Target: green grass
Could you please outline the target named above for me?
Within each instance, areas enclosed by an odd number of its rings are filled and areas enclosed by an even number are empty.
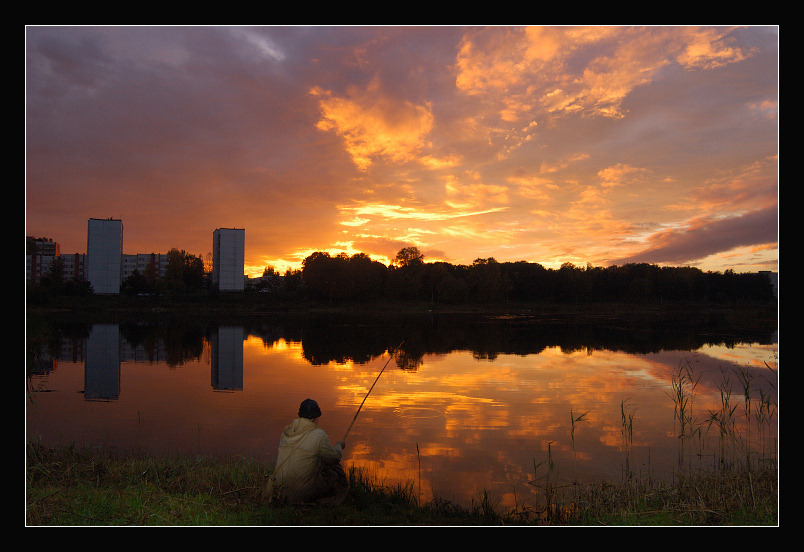
[[[778,473],[769,465],[764,468],[754,467],[750,471],[743,467],[736,467],[726,470],[701,472],[681,477],[669,484],[658,483],[649,485],[642,482],[614,485],[604,483],[567,493],[564,499],[572,513],[570,523],[593,525],[670,525],[725,526],[732,525],[771,526],[778,525]]]
[[[737,470],[686,477],[670,486],[647,487],[636,484],[622,485],[600,484],[584,488],[577,486],[554,494],[555,503],[543,508],[500,512],[487,492],[466,507],[438,499],[418,505],[414,484],[383,486],[357,470],[350,470],[350,493],[345,503],[337,507],[277,506],[261,503],[259,490],[269,471],[264,464],[244,459],[217,460],[201,457],[156,458],[115,455],[107,451],[69,447],[52,449],[29,443],[26,456],[26,526],[344,526],[593,525],[777,525],[777,472],[773,469],[743,473]]]
[[[484,516],[481,508],[465,509],[443,504],[418,507],[410,486],[381,487],[354,470],[350,470],[350,493],[346,503],[338,507],[276,506],[265,504],[260,500],[261,486],[269,471],[263,464],[243,459],[216,460],[200,457],[142,458],[117,456],[103,451],[70,447],[51,449],[33,444],[27,446],[26,523],[30,526],[46,525],[69,526],[97,525],[110,526],[258,526],[281,525],[447,525],[486,524],[498,522],[496,517]]]

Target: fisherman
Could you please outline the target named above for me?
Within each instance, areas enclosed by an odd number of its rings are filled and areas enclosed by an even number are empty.
[[[345,445],[344,440],[332,445],[326,432],[318,426],[318,421],[322,413],[317,402],[311,399],[305,399],[300,405],[297,418],[283,429],[280,439],[276,468],[274,472],[275,486],[275,495],[282,501],[289,503],[341,504],[345,500],[348,489],[348,479],[340,463]]]

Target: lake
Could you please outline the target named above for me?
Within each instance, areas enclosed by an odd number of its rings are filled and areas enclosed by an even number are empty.
[[[140,320],[75,322],[66,317],[51,317],[28,329],[26,434],[47,446],[90,445],[125,453],[160,455],[180,454],[253,459],[273,465],[281,429],[294,418],[302,399],[315,398],[323,411],[320,424],[334,442],[343,438],[352,422],[342,465],[361,467],[385,484],[409,483],[423,501],[436,497],[468,505],[486,492],[498,505],[513,506],[535,502],[548,470],[552,484],[673,478],[682,470],[715,468],[719,462],[776,460],[777,430],[778,343],[775,328],[734,329],[718,315],[686,317],[663,314],[634,318],[601,314],[582,318],[523,313],[507,316],[428,313],[408,316],[298,315],[233,318],[152,316]]]

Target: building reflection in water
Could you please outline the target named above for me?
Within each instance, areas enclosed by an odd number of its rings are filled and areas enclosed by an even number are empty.
[[[87,340],[84,380],[84,396],[87,401],[118,400],[120,393],[120,364],[121,360],[119,326],[115,324],[99,324],[93,325]]]
[[[90,401],[107,401],[119,399],[121,388],[121,362],[126,361],[142,362],[144,357],[149,362],[164,360],[164,354],[161,350],[143,352],[139,346],[133,347],[121,336],[118,324],[93,324],[86,339],[84,399]],[[211,387],[217,391],[234,391],[243,389],[243,352],[244,330],[243,326],[223,326],[212,332],[210,340],[211,350]]]
[[[212,348],[212,358],[211,381],[213,389],[221,391],[243,390],[243,351],[244,331],[243,327],[221,326],[213,333],[211,342]]]

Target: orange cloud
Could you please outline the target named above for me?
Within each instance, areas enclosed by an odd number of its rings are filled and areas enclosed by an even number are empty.
[[[503,120],[512,121],[534,110],[537,105],[547,113],[561,114],[580,112],[590,115],[617,118],[623,117],[621,103],[635,88],[650,83],[661,68],[676,62],[689,69],[711,68],[744,60],[752,54],[749,50],[731,45],[728,36],[731,28],[660,27],[639,28],[623,27],[529,27],[525,28],[489,28],[466,34],[461,44],[456,63],[456,87],[466,93],[488,97],[497,92],[506,92],[499,100],[498,112]],[[584,47],[592,44],[598,47],[594,54],[584,57]]]
[[[617,164],[603,169],[598,172],[602,187],[607,188],[626,185],[627,184],[639,184],[644,182],[644,176],[649,171],[624,164]]]
[[[466,176],[473,182],[465,183],[454,176],[448,178],[445,188],[447,198],[445,202],[449,206],[456,209],[481,209],[490,204],[508,204],[508,190],[507,186],[485,184],[480,181],[480,177],[476,173]]]
[[[404,162],[414,160],[418,157],[418,152],[427,145],[425,139],[433,126],[433,116],[429,105],[415,105],[408,101],[394,101],[380,94],[376,86],[372,86],[364,92],[353,89],[351,98],[338,97],[318,87],[311,88],[310,94],[318,99],[321,118],[317,125],[320,130],[333,131],[344,139],[346,149],[360,170],[367,170],[376,158],[384,157],[396,162]]]
[[[742,61],[752,55],[752,50],[734,46],[734,39],[728,36],[733,28],[699,28],[680,28],[679,30],[683,35],[684,44],[682,50],[676,58],[678,62],[687,67],[709,69],[716,68],[731,63]]]

